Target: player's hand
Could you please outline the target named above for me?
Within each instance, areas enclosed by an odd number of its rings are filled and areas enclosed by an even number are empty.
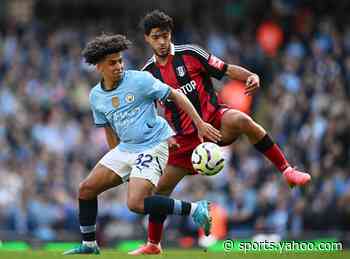
[[[171,137],[167,140],[169,149],[172,150],[174,149],[175,150],[179,148],[180,146],[181,145],[177,143],[175,138],[173,137]]]
[[[198,134],[198,135],[202,143],[204,141],[204,137],[216,143],[217,142],[221,141],[222,136],[221,135],[220,131],[215,128],[210,124],[203,121],[198,125],[197,124]]]
[[[246,85],[245,92],[246,95],[252,95],[260,86],[260,79],[258,75],[256,74],[252,74],[254,75],[249,76],[246,81]]]

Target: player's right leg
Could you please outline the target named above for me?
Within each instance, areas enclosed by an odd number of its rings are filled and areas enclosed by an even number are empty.
[[[117,149],[113,149],[108,152],[99,162],[90,173],[87,178],[82,181],[79,187],[79,216],[80,228],[82,236],[82,243],[79,247],[69,250],[64,253],[65,255],[78,254],[99,254],[99,249],[97,245],[95,232],[96,234],[97,202],[97,198],[99,194],[109,189],[117,186],[125,182],[128,173],[126,160],[129,159],[123,155],[123,157]],[[122,156],[123,161],[120,160]]]
[[[79,254],[99,254],[99,249],[96,240],[96,231],[97,203],[97,196],[101,193],[111,188],[119,185],[123,182],[121,177],[108,168],[98,163],[88,176],[87,178],[82,181],[79,187],[79,216],[80,228],[82,236],[82,244],[79,246],[65,252],[64,255]]]

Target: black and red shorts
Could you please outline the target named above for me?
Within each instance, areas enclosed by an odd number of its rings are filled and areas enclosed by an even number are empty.
[[[170,150],[169,155],[168,164],[174,166],[183,168],[188,170],[190,174],[197,174],[197,172],[193,169],[191,161],[191,156],[193,151],[201,142],[198,136],[198,132],[192,132],[194,133],[183,135],[175,135],[176,142],[181,146],[178,149]],[[230,109],[226,107],[222,107],[216,111],[209,123],[215,127],[215,128],[220,130],[222,118],[225,112]]]

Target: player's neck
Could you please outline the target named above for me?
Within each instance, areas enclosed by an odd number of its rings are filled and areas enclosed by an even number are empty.
[[[169,55],[163,57],[155,55],[157,56],[155,56],[156,58],[157,63],[161,65],[162,66],[166,65],[168,61],[169,57]]]
[[[123,78],[118,79],[120,80],[115,81],[107,78],[103,78],[102,83],[102,88],[107,91],[112,90],[118,87],[119,83],[121,82]]]

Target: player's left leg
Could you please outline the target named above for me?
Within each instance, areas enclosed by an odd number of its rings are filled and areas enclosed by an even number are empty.
[[[148,165],[139,161],[133,169],[131,173],[128,188],[128,208],[137,213],[149,214],[150,217],[155,218],[164,218],[168,215],[177,215],[186,216],[190,215],[198,226],[206,229],[207,233],[210,231],[211,221],[209,210],[209,205],[207,201],[201,201],[193,203],[169,198],[165,196],[155,195],[151,195],[155,190],[161,175],[165,167],[167,160],[167,144],[166,147],[166,152],[161,145],[157,151],[152,150],[143,153],[142,157],[147,157]],[[151,254],[161,253],[160,244],[149,244],[129,253],[130,255]]]
[[[194,173],[190,157],[193,150],[200,142],[197,137],[197,133],[185,136],[176,136],[176,142],[180,146],[176,149],[169,149],[169,159],[163,174],[161,176],[156,189],[156,194],[166,196],[170,196],[177,184],[187,175],[193,175]],[[161,240],[163,231],[163,226],[167,216],[158,217],[160,216],[152,216],[152,214],[149,218],[148,231],[148,242],[152,244],[159,244]]]
[[[188,175],[188,171],[181,168],[172,166],[168,164],[157,185],[155,192],[157,195],[170,196],[173,190],[176,186],[184,177],[184,176]],[[144,246],[136,250],[138,253],[141,250],[149,250],[152,254],[158,249],[159,251],[160,243],[163,231],[163,226],[166,219],[167,215],[155,215],[149,215],[148,224],[148,234],[147,239],[148,243]]]
[[[309,174],[298,171],[290,166],[283,153],[266,132],[263,127],[255,122],[251,117],[244,113],[233,109],[229,109],[222,115],[221,122],[221,130],[223,144],[230,144],[242,135],[246,135],[248,138],[251,144],[276,166],[277,169],[283,174],[289,185],[293,186],[296,185],[305,185],[311,180],[311,176]]]
[[[195,211],[198,205],[197,203],[192,203],[184,201],[174,199],[159,195],[151,195],[154,191],[155,187],[151,182],[145,179],[132,177],[130,180],[128,187],[127,205],[130,210],[136,213],[154,215],[178,215],[185,216],[192,215]]]
[[[155,218],[156,217],[162,218],[169,215],[191,216],[195,222],[199,227],[204,227],[208,234],[209,234],[211,223],[211,219],[209,211],[209,203],[206,201],[201,201],[193,203],[174,199],[158,195],[151,195],[155,189],[155,185],[146,179],[132,177],[129,182],[128,189],[128,195],[127,200],[128,208],[134,212],[142,214],[147,214],[151,217]],[[157,254],[161,253],[161,248],[159,244],[151,243],[147,245],[129,253],[130,255],[149,254]]]

